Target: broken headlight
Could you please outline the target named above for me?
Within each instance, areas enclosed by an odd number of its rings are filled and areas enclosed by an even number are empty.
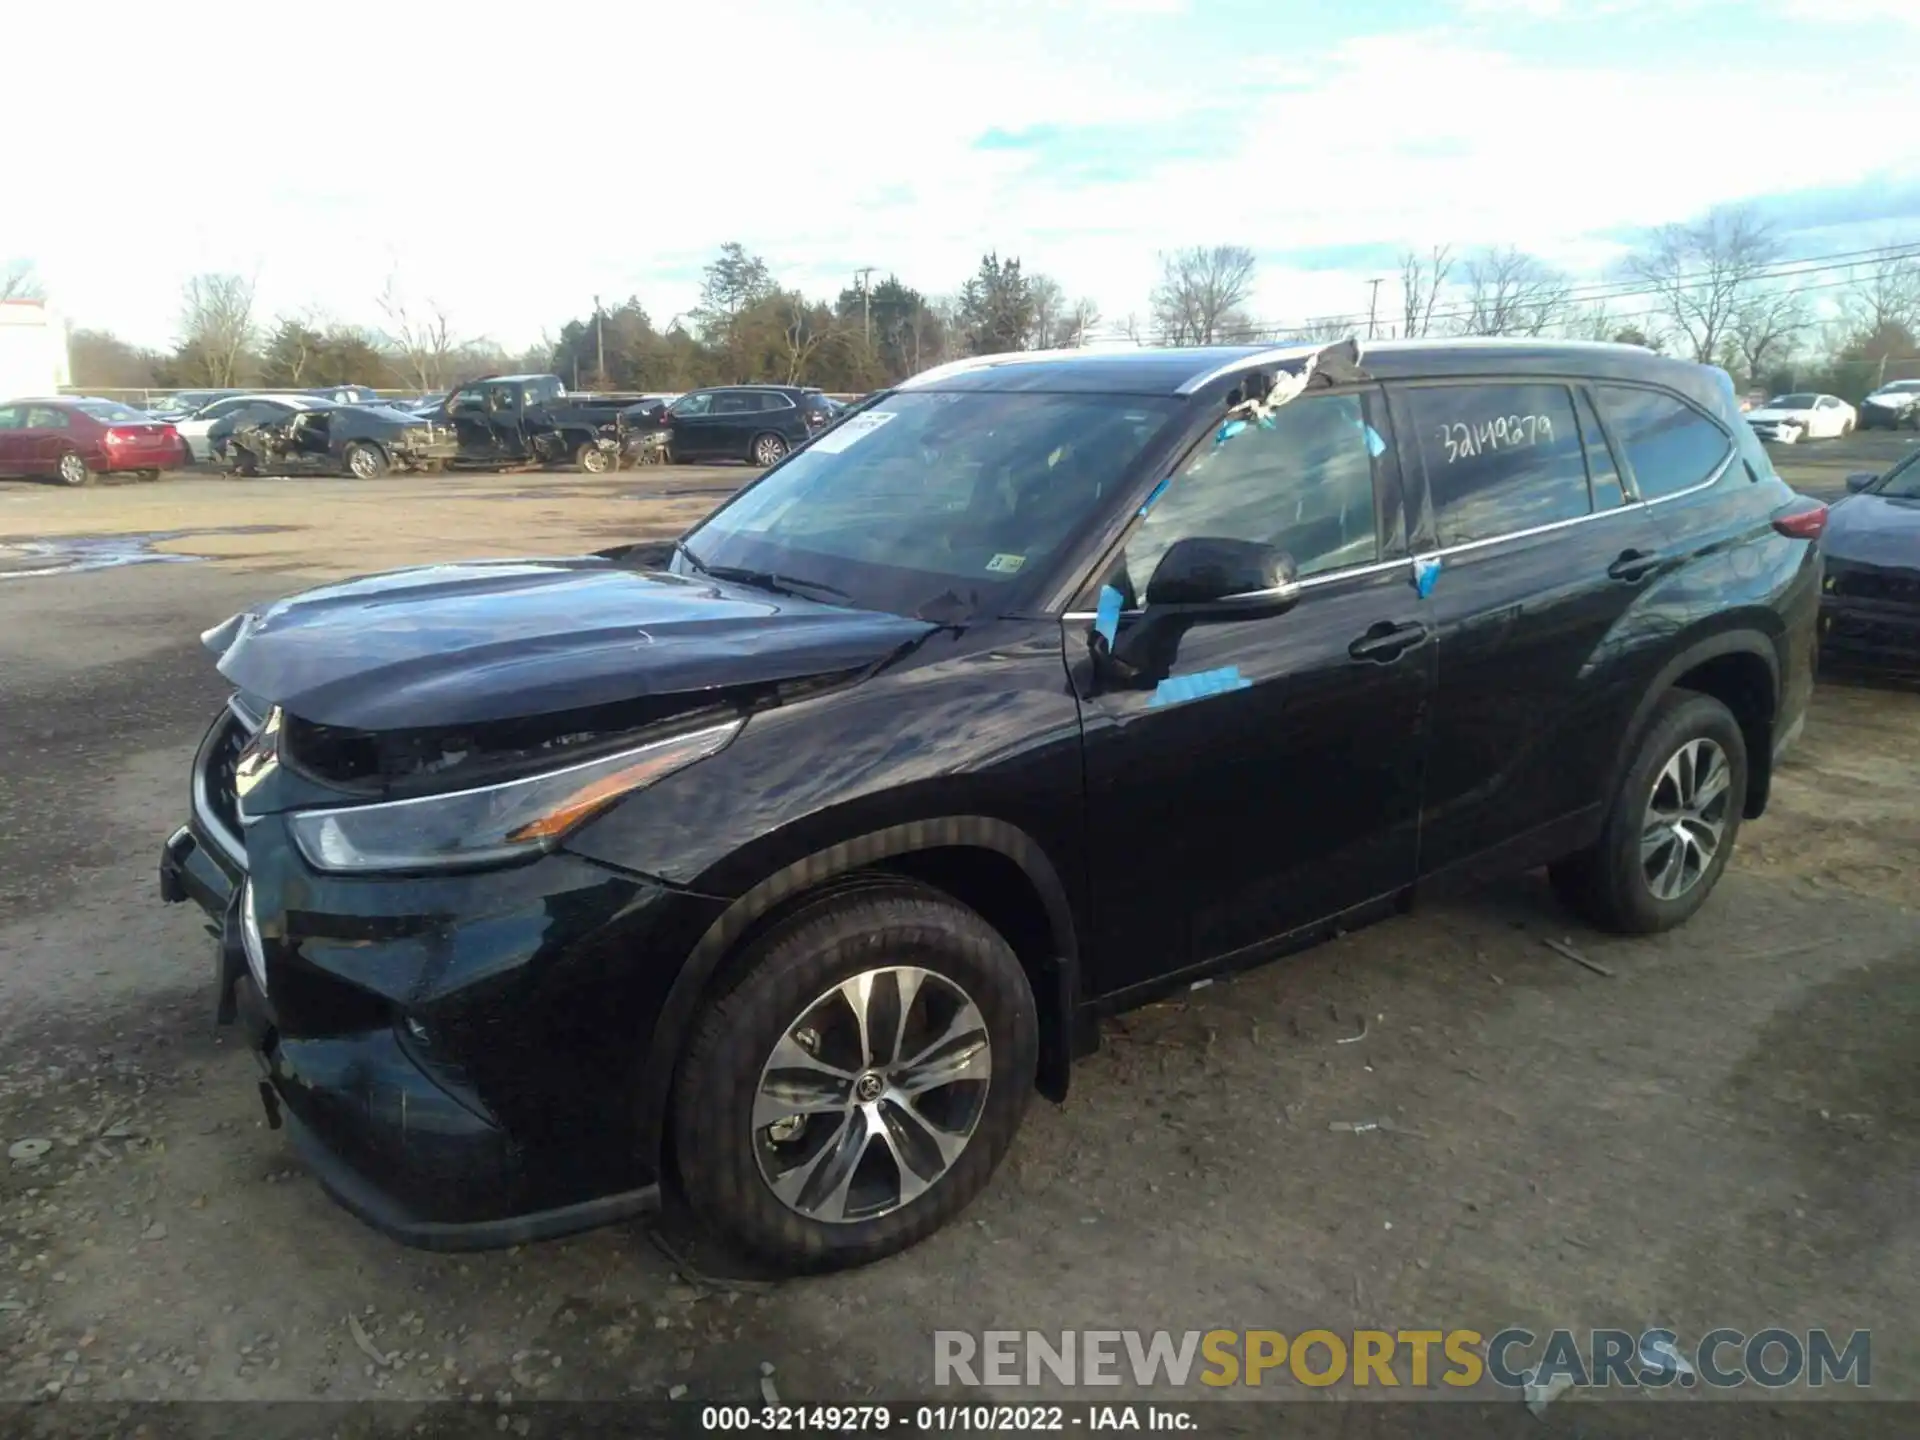
[[[495,785],[390,802],[294,813],[289,820],[294,840],[309,863],[322,871],[366,873],[483,866],[528,857],[553,849],[564,836],[620,798],[721,750],[745,723],[735,719],[583,763]]]

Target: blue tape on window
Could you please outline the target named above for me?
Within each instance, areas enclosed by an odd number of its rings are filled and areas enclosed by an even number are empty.
[[[1169,485],[1172,477],[1168,476],[1156,484],[1142,504],[1138,512],[1143,518],[1149,511]]]
[[[1210,697],[1250,687],[1252,682],[1242,677],[1237,667],[1222,668],[1183,676],[1171,676],[1159,683],[1148,703],[1151,708]]]
[[[1386,447],[1383,439],[1369,423],[1364,426],[1367,447],[1370,455],[1377,458],[1383,453]]]
[[[1223,424],[1217,433],[1215,439],[1215,445],[1221,444],[1245,430],[1247,421],[1240,419],[1233,419]]]
[[[1122,594],[1115,586],[1102,586],[1098,599],[1094,628],[1105,640],[1110,648],[1115,641],[1122,604]]]
[[[1444,562],[1439,556],[1417,557],[1413,560],[1413,584],[1420,597],[1425,598],[1430,595],[1439,576]]]

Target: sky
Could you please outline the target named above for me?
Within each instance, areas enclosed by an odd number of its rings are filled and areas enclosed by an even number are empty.
[[[726,5],[410,3],[351,9],[178,0],[129,26],[92,7],[25,0],[9,12],[0,123],[17,163],[0,196],[0,261],[29,259],[68,321],[159,347],[173,340],[186,278],[219,270],[253,277],[262,316],[304,311],[378,328],[382,290],[444,307],[459,334],[521,349],[603,302],[637,296],[660,325],[696,305],[701,266],[731,239],[764,256],[782,284],[830,297],[868,265],[935,296],[954,292],[990,248],[1094,301],[1109,324],[1146,313],[1158,252],[1192,244],[1245,243],[1260,256],[1255,318],[1276,323],[1365,309],[1377,275],[1383,311],[1395,305],[1395,256],[1407,247],[1517,245],[1576,275],[1602,275],[1650,227],[1744,200],[1773,219],[1794,256],[1920,240],[1920,0],[1377,0],[1337,7],[1322,0],[727,0]],[[19,164],[43,145],[48,165]]]

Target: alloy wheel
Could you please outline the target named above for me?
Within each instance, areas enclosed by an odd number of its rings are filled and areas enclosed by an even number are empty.
[[[755,1094],[751,1123],[760,1176],[783,1205],[807,1219],[839,1225],[877,1219],[910,1203],[945,1178],[965,1150],[984,1111],[993,1066],[988,1029],[980,1009],[962,987],[943,975],[911,965],[865,970],[813,1000],[783,1033],[764,1066]]]
[[[363,447],[355,450],[350,458],[349,465],[354,477],[362,479],[377,478],[378,468],[376,457],[371,451]]]
[[[780,460],[786,452],[786,446],[779,438],[772,436],[765,436],[755,443],[755,459],[763,466],[771,466]]]
[[[1644,816],[1640,852],[1643,875],[1652,894],[1662,901],[1674,901],[1693,889],[1711,866],[1724,836],[1731,799],[1732,768],[1725,752],[1716,741],[1702,737],[1685,742],[1657,774]]]
[[[58,475],[63,483],[70,486],[79,486],[85,484],[88,477],[88,471],[84,459],[77,453],[69,452],[61,457],[58,464]]]

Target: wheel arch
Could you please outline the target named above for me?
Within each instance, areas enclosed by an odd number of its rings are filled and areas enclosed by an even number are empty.
[[[1612,795],[1629,767],[1660,699],[1676,688],[1708,694],[1727,706],[1740,726],[1748,750],[1748,778],[1742,813],[1745,819],[1758,819],[1767,806],[1772,778],[1773,732],[1780,696],[1780,660],[1772,639],[1760,629],[1737,628],[1696,639],[1676,653],[1658,672],[1637,705],[1614,760],[1606,794]]]
[[[1041,1031],[1037,1089],[1051,1100],[1065,1100],[1074,1048],[1073,1029],[1080,994],[1077,937],[1067,892],[1051,859],[1033,837],[1007,821],[985,816],[955,816],[908,822],[847,839],[789,863],[738,895],[701,935],[675,979],[653,1025],[638,1088],[636,1124],[640,1160],[662,1175],[673,1086],[700,1006],[732,977],[729,965],[756,935],[810,907],[875,884],[913,884],[939,891],[976,910],[1007,938],[1027,973],[1034,992]]]

